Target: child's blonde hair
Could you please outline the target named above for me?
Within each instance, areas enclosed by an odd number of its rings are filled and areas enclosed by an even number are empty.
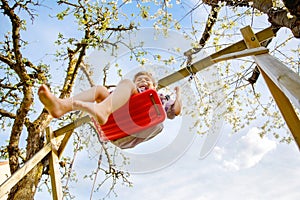
[[[154,86],[156,86],[156,82],[153,76],[150,72],[145,71],[141,71],[137,73],[134,75],[133,83],[134,81],[135,83],[135,81],[139,76],[144,75],[149,76],[147,77],[151,78],[152,81]]]

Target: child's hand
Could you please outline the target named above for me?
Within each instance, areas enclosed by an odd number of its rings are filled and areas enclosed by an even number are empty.
[[[181,88],[178,86],[177,86],[174,88],[176,92],[176,95],[180,95],[181,93]]]
[[[181,112],[182,103],[181,94],[181,88],[177,86],[173,89],[175,89],[176,95],[176,99],[174,105],[175,114],[176,116],[180,114]]]

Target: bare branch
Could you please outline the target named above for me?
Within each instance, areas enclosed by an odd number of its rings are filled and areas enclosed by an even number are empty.
[[[91,77],[91,73],[92,72],[88,71],[88,68],[86,64],[82,63],[80,66],[81,69],[87,78],[91,86],[91,87],[95,86],[95,84],[92,78]]]
[[[10,119],[15,119],[16,117],[16,115],[14,113],[8,112],[5,110],[0,108],[0,118],[5,117],[12,118]]]
[[[19,83],[15,85],[11,85],[10,83],[8,84],[2,84],[2,81],[6,79],[1,79],[0,82],[0,88],[12,90],[17,90],[19,86],[20,87],[22,84],[23,83]]]
[[[1,54],[0,55],[0,61],[1,61],[8,65],[9,66],[11,67],[9,68],[13,68],[14,64],[9,57],[5,56]]]
[[[80,8],[80,6],[69,2],[68,1],[60,0],[57,2],[60,6],[60,4],[65,4],[76,8]]]
[[[217,20],[218,14],[220,10],[220,8],[218,5],[214,5],[214,3],[211,7],[211,10],[207,20],[205,28],[202,34],[202,36],[199,42],[199,46],[198,48],[194,48],[187,51],[183,54],[187,57],[187,63],[188,65],[192,63],[192,55],[198,53],[205,45],[209,39],[211,34],[212,29]]]
[[[132,29],[136,28],[132,23],[127,27],[122,26],[124,25],[120,25],[117,27],[110,27],[106,28],[106,30],[113,31],[125,31],[134,30]]]
[[[5,13],[10,19],[12,23],[12,30],[13,46],[14,54],[16,62],[15,68],[16,72],[20,75],[22,70],[20,67],[22,66],[21,59],[22,61],[22,55],[20,51],[20,44],[19,46],[20,40],[20,36],[21,22],[20,18],[16,15],[14,11],[14,6],[12,9],[9,5],[7,1],[3,0],[2,1],[2,7],[4,11],[4,15]]]

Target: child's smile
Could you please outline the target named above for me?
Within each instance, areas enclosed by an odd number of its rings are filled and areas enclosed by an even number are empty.
[[[149,77],[145,75],[141,75],[137,77],[135,81],[135,83],[138,88],[145,89],[154,89],[154,84],[150,77]]]

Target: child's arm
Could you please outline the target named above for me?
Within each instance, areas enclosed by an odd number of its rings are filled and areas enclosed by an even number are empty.
[[[180,114],[181,112],[182,105],[181,92],[181,88],[177,86],[178,87],[175,87],[176,94],[176,98],[174,104],[174,108],[175,114],[176,116]]]

